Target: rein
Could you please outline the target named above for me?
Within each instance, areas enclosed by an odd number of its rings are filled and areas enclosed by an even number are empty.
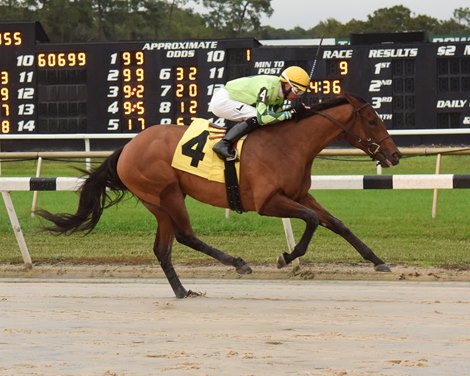
[[[340,128],[348,135],[350,135],[355,138],[359,144],[363,145],[366,150],[367,150],[371,157],[375,159],[376,154],[379,152],[382,144],[385,140],[391,137],[389,134],[377,142],[372,142],[371,138],[364,140],[356,135],[350,130],[352,127],[351,123],[353,123],[357,115],[361,116],[360,115],[360,111],[367,107],[372,106],[368,103],[364,103],[364,104],[357,108],[353,108],[353,112],[351,117],[346,124],[343,124],[329,114],[319,111],[314,111],[313,114],[317,114],[329,120],[334,124]],[[351,106],[353,105],[349,103]]]

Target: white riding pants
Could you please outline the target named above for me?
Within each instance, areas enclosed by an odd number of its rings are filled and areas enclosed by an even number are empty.
[[[231,99],[228,92],[225,88],[219,88],[213,95],[209,104],[209,111],[218,117],[228,120],[233,121],[242,121],[256,116],[256,111],[255,107],[249,105],[235,100]]]

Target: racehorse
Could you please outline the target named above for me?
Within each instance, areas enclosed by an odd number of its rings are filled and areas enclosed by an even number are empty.
[[[340,235],[354,247],[363,258],[372,262],[376,271],[388,272],[390,268],[365,244],[340,221],[323,208],[309,193],[312,163],[317,154],[334,140],[345,139],[353,146],[361,149],[385,168],[398,164],[401,155],[382,121],[371,105],[362,99],[352,95],[344,94],[338,97],[313,106],[300,119],[287,121],[262,128],[251,133],[245,140],[240,161],[240,196],[246,211],[254,211],[264,216],[302,219],[307,226],[291,253],[284,253],[278,257],[278,267],[284,267],[300,256],[304,255],[316,229],[320,225]],[[153,250],[177,298],[181,298],[194,294],[184,288],[173,266],[171,258],[172,244],[175,238],[180,243],[214,258],[223,264],[234,266],[239,274],[247,274],[253,272],[243,259],[231,256],[203,242],[194,234],[184,199],[186,194],[204,203],[223,208],[228,207],[225,185],[171,167],[172,158],[178,143],[187,127],[175,125],[156,125],[148,128],[140,133],[123,147],[117,150],[88,176],[81,188],[78,208],[75,214],[53,214],[42,209],[36,213],[55,224],[47,229],[54,232],[67,234],[77,231],[90,231],[96,226],[104,209],[121,201],[126,190],[134,194],[155,217],[157,222],[157,231]]]

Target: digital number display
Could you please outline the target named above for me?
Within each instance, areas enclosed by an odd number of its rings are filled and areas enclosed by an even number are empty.
[[[310,93],[303,98],[304,102],[311,104],[321,101],[325,98],[347,92],[359,95],[371,104],[389,129],[444,128],[470,128],[470,44],[464,42],[446,43],[419,42],[421,43],[395,43],[387,45],[375,43],[360,45],[330,45],[321,47],[318,60],[310,84]],[[312,56],[316,55],[317,47],[300,47],[291,46],[275,47],[261,47],[253,50],[254,74],[280,74],[284,68],[290,65],[300,65],[309,73],[312,65]]]
[[[146,111],[144,103],[145,89],[145,56],[143,51],[123,51],[120,56],[121,60],[121,85],[120,90],[122,94],[121,99],[123,110],[123,131],[132,132],[138,132],[146,128],[145,115]]]
[[[341,84],[341,82],[339,79],[335,79],[331,80],[323,79],[325,80],[319,80],[311,81],[310,85],[310,89],[311,93],[328,95],[333,94],[341,94],[343,91]]]
[[[310,89],[312,93],[316,94],[329,95],[333,94],[337,95],[343,93],[343,88],[341,78],[343,76],[347,76],[349,73],[349,64],[347,60],[328,60],[326,64],[326,74],[329,78],[321,79],[319,80],[313,79],[310,84]],[[330,78],[332,77],[339,77],[337,78]]]
[[[287,66],[298,65],[310,73],[314,56],[318,56],[310,85],[310,91],[302,98],[308,104],[319,102],[329,97],[348,92],[361,96],[372,105],[389,129],[442,128],[470,128],[470,44],[466,42],[421,42],[379,43],[320,46],[319,55],[317,46],[265,46],[252,39],[168,41],[143,42],[139,41],[100,43],[49,43],[37,23],[0,23],[0,134],[136,133],[156,124],[190,124],[194,117],[206,118],[222,126],[226,121],[214,117],[208,110],[208,104],[214,92],[229,80],[244,76],[264,74],[279,75]]]
[[[71,67],[86,67],[86,52],[68,52],[66,53],[39,53],[37,56],[37,66],[40,68],[48,68]]]
[[[260,44],[252,39],[225,41],[221,40],[164,42],[72,43],[68,44],[36,43],[38,26],[34,23],[0,24],[1,41],[0,48],[0,121],[2,134],[24,134],[45,133],[50,134],[73,133],[137,133],[154,124],[190,124],[194,117],[212,118],[212,114],[208,112],[208,104],[214,91],[230,79],[245,75],[250,69],[251,50]],[[223,125],[225,120],[213,118],[216,123]]]
[[[199,91],[198,84],[198,68],[194,66],[186,67],[178,66],[174,68],[175,82],[175,102],[177,106],[176,115],[176,124],[187,124],[189,119],[198,115],[198,95]]]
[[[23,40],[22,33],[18,31],[6,31],[4,32],[0,32],[0,46],[6,46],[4,47],[15,46],[21,46],[23,42]]]
[[[1,125],[0,132],[4,134],[10,133],[10,98],[9,79],[9,75],[8,71],[0,71],[0,117]]]

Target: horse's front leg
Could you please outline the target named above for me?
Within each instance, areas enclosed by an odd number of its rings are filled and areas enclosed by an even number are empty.
[[[287,197],[280,194],[276,194],[265,203],[259,211],[260,215],[284,218],[297,218],[302,220],[306,223],[306,227],[300,241],[295,246],[291,253],[285,252],[279,256],[277,266],[280,268],[284,267],[290,263],[295,259],[302,256],[306,253],[308,246],[319,223],[319,219],[313,210]]]
[[[389,272],[391,271],[388,265],[381,259],[363,242],[345,226],[343,222],[333,216],[326,210],[309,194],[308,194],[303,202],[307,206],[315,211],[320,221],[320,225],[336,233],[341,236],[353,246],[360,254],[364,259],[372,262],[376,271],[385,272]]]

